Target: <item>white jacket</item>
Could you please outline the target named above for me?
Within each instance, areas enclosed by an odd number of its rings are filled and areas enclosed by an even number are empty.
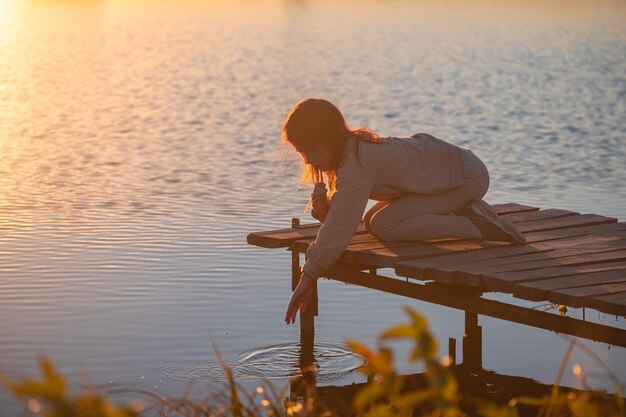
[[[318,278],[337,261],[351,240],[360,222],[369,198],[380,200],[392,200],[407,193],[424,194],[436,194],[464,185],[462,153],[466,150],[424,133],[420,133],[408,138],[387,137],[383,143],[373,143],[357,140],[353,138],[348,139],[342,160],[337,171],[336,191],[331,198],[330,207],[315,241],[310,244],[306,252],[307,260],[303,267],[305,273],[314,278]]]

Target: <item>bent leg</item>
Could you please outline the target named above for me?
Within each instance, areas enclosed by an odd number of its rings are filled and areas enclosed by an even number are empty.
[[[387,201],[380,201],[375,204],[365,213],[364,218],[364,225],[367,232],[373,235],[377,234],[372,230],[371,225],[372,219],[375,214],[379,211],[391,203]]]
[[[392,241],[409,241],[435,239],[452,237],[461,238],[481,238],[481,233],[467,217],[451,214],[468,206],[473,199],[481,198],[486,194],[489,183],[489,177],[486,167],[473,153],[464,152],[464,174],[465,184],[461,187],[455,188],[439,194],[408,194],[391,202],[379,202],[369,210],[365,217],[365,224],[367,229],[381,240]]]

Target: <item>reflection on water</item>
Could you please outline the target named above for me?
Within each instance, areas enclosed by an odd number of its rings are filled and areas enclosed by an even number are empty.
[[[288,253],[247,247],[247,232],[287,226],[291,217],[301,215],[309,190],[295,191],[299,173],[276,165],[276,144],[282,119],[294,103],[307,96],[323,96],[338,104],[352,124],[368,126],[386,135],[410,135],[421,130],[473,149],[488,165],[493,183],[486,199],[493,202],[518,202],[626,218],[626,156],[624,115],[626,111],[626,4],[622,1],[490,2],[321,2],[299,1],[251,2],[81,2],[0,0],[0,348],[0,367],[12,375],[34,372],[36,355],[44,351],[75,376],[88,369],[94,380],[136,382],[140,377],[170,393],[180,389],[157,370],[160,363],[204,363],[207,333],[220,334],[217,342],[227,359],[249,347],[294,343],[298,330],[281,325],[290,285]],[[318,331],[337,344],[347,336],[365,340],[400,317],[399,298],[323,281]],[[544,332],[485,319],[489,368],[551,381],[564,351],[560,338]],[[419,303],[441,339],[462,335],[456,311]],[[623,350],[597,344],[595,349],[608,363],[626,373]],[[0,392],[0,410],[12,408]]]
[[[302,375],[302,352],[298,343],[284,343],[260,348],[251,349],[241,352],[226,364],[231,370],[236,380],[259,379],[283,379]],[[342,379],[365,363],[363,359],[340,344],[324,342],[316,342],[314,346],[312,365],[318,382],[330,382]],[[210,363],[206,364],[165,364],[159,367],[160,371],[169,377],[182,380],[223,381],[227,379],[222,365],[218,363]]]

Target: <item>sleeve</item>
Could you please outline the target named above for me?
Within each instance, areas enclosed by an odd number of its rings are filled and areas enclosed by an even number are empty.
[[[318,232],[316,240],[310,244],[306,252],[307,258],[302,270],[311,277],[318,278],[337,261],[351,240],[360,222],[374,184],[370,180],[358,180],[351,180],[338,184],[336,192],[332,196],[330,208],[323,223]]]

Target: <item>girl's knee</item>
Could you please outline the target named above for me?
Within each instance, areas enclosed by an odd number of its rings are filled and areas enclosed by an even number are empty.
[[[380,240],[387,241],[393,241],[394,239],[393,235],[394,225],[391,225],[389,222],[385,222],[383,216],[376,215],[380,213],[377,213],[369,218],[369,224],[366,223],[366,229],[373,235]]]
[[[382,201],[377,203],[373,206],[365,213],[364,218],[364,225],[367,232],[376,236],[373,230],[371,225],[373,217],[378,213],[385,207],[389,204]]]

